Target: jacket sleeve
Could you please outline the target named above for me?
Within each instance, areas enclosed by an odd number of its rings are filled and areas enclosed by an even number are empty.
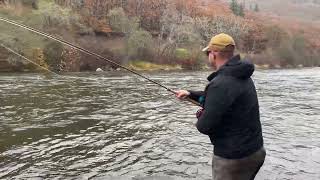
[[[213,134],[217,126],[221,123],[222,119],[222,117],[224,114],[230,107],[233,103],[236,96],[237,92],[236,88],[231,86],[231,83],[225,82],[221,82],[221,81],[218,83],[209,85],[206,96],[205,100],[204,111],[197,121],[196,126],[199,131],[200,132],[207,135]]]
[[[201,97],[204,97],[205,94],[204,91],[194,91],[188,90],[190,93],[189,97],[188,95],[189,98],[198,102],[201,103]]]

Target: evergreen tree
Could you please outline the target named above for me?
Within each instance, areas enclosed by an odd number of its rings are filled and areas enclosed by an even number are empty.
[[[236,0],[232,0],[230,4],[230,8],[235,15],[239,14],[238,13],[238,4]]]
[[[244,17],[245,13],[244,15],[244,8],[243,4],[239,4],[241,5],[238,5],[238,14],[236,15],[243,17]]]
[[[259,12],[259,8],[257,3],[256,2],[254,10],[255,12]]]
[[[244,6],[243,4],[239,4],[236,0],[232,0],[230,3],[230,8],[235,15],[238,16],[244,17],[245,13],[244,15]]]

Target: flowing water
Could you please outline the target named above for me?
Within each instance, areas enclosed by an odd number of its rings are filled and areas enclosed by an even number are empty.
[[[39,74],[0,74],[0,179],[130,179],[190,179],[209,180],[211,176],[211,169],[212,147],[208,137],[199,133],[194,126],[196,107],[184,102],[179,102],[168,92],[144,80],[138,79],[133,75],[119,72],[115,73],[106,72],[98,74],[87,73],[71,74],[59,77],[49,77]],[[313,180],[320,179],[320,68],[295,70],[273,70],[257,71],[253,78],[257,87],[261,109],[261,117],[267,154],[266,161],[256,179],[261,180],[291,179],[304,180]],[[185,89],[203,89],[207,83],[205,79],[209,72],[169,72],[167,73],[151,73],[146,75],[172,88]]]

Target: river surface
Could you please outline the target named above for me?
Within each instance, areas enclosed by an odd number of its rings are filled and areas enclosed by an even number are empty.
[[[50,77],[39,74],[0,74],[0,179],[82,179],[139,180],[159,180],[193,179],[206,180],[211,179],[211,161],[213,148],[208,137],[199,133],[194,126],[197,107],[185,102],[178,101],[169,93],[159,87],[128,73],[118,72],[107,72],[103,73],[81,73]],[[265,163],[256,179],[261,180],[316,180],[320,179],[320,68],[294,70],[271,70],[257,71],[253,76],[258,92],[261,109],[261,118],[267,155]],[[206,84],[206,78],[209,72],[164,72],[145,74],[149,77],[171,88],[184,89],[203,89]]]

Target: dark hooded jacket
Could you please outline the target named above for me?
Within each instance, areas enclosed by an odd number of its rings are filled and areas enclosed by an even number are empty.
[[[217,71],[210,75],[208,79],[210,82],[207,86],[204,92],[199,92],[191,91],[190,98],[191,98],[204,104],[204,111],[197,121],[196,127],[200,132],[209,136],[211,141],[214,146],[214,154],[228,159],[238,159],[248,156],[257,151],[263,146],[263,140],[260,120],[258,99],[255,87],[251,77],[254,71],[254,65],[249,62],[240,60],[240,56],[236,55]]]

